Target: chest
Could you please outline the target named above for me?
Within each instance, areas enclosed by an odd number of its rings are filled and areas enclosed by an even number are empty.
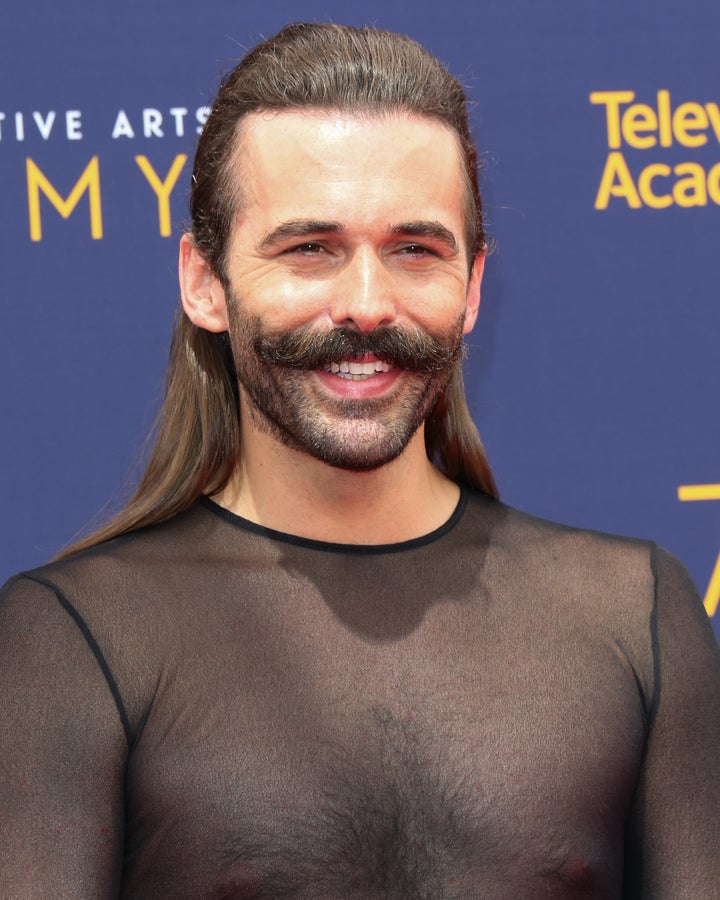
[[[430,617],[406,637],[370,642],[347,629],[307,622],[246,636],[241,653],[232,641],[170,667],[161,681],[153,708],[131,759],[128,782],[128,885],[148,883],[157,894],[173,886],[174,896],[333,898],[602,897],[617,889],[622,863],[622,831],[640,763],[643,735],[635,685],[611,644],[581,634],[545,636],[476,625],[465,614]],[[185,895],[175,880],[180,870],[195,886]]]

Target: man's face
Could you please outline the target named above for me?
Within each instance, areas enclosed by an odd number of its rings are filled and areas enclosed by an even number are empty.
[[[482,261],[478,260],[469,279],[464,216],[464,185],[459,151],[452,131],[432,120],[404,115],[364,119],[333,112],[255,113],[246,120],[234,163],[239,173],[240,213],[231,235],[226,265],[229,332],[240,385],[243,426],[261,429],[282,443],[343,469],[364,470],[376,468],[399,456],[424,420],[447,382],[460,352],[462,337],[475,323]]]

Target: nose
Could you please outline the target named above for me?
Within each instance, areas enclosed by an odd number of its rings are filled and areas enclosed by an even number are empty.
[[[372,331],[379,326],[392,324],[397,315],[395,294],[392,275],[376,252],[369,248],[355,251],[352,257],[344,267],[342,273],[334,281],[331,315],[334,325],[353,326],[364,332]]]

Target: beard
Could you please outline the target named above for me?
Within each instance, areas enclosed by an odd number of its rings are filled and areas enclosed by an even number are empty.
[[[306,327],[278,332],[268,331],[259,317],[242,315],[242,300],[231,297],[231,319],[229,335],[241,396],[246,400],[242,410],[258,428],[272,435],[285,446],[310,455],[333,467],[360,472],[380,468],[398,457],[430,413],[463,356],[464,313],[445,332],[432,334],[419,328],[380,327],[368,333],[340,326],[324,332]],[[357,398],[332,397],[315,382],[314,370],[329,369],[330,364],[345,359],[360,359],[369,354],[401,371],[396,383],[381,397]]]

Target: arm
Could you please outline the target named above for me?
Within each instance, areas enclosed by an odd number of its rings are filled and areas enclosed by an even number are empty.
[[[50,588],[19,577],[0,592],[0,840],[0,896],[7,898],[51,897],[108,898],[118,895],[122,851],[124,770],[127,754],[125,733],[106,680],[83,633]]]
[[[720,652],[713,630],[688,575],[680,565],[664,551],[654,553],[656,584],[655,606],[651,624],[654,666],[654,687],[644,763],[628,828],[624,897],[640,900],[709,900],[720,897]]]

